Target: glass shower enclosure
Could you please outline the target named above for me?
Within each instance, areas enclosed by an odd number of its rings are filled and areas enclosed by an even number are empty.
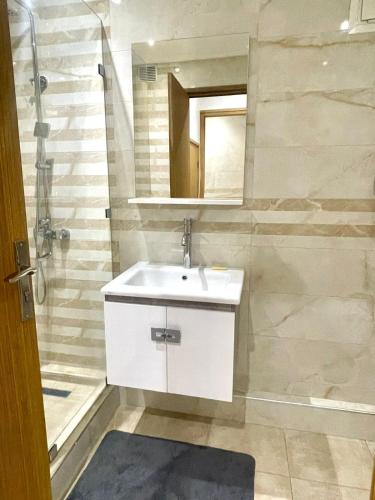
[[[48,442],[49,448],[58,449],[105,387],[105,353],[101,287],[112,278],[112,260],[110,224],[105,212],[109,205],[108,172],[103,78],[97,70],[102,63],[102,24],[100,18],[81,0],[67,3],[59,0],[49,1],[8,0],[8,6],[24,185],[30,253],[32,262],[38,271],[33,278],[36,319]]]

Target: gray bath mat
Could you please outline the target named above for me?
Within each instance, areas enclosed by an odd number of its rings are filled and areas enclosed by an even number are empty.
[[[111,431],[105,437],[67,500],[252,500],[254,496],[254,485],[255,459],[248,455],[207,447],[116,431]]]

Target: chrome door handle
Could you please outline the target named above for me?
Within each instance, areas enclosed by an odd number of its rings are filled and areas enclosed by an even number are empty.
[[[18,240],[14,242],[15,252],[15,262],[17,271],[6,278],[5,281],[10,284],[17,284],[19,297],[21,317],[21,321],[26,321],[34,317],[34,306],[30,276],[36,273],[36,269],[30,266],[30,262],[28,244],[27,240]]]
[[[5,279],[5,281],[11,284],[19,282],[19,281],[28,276],[36,274],[37,270],[36,269],[31,267],[28,267],[15,274],[11,275]]]

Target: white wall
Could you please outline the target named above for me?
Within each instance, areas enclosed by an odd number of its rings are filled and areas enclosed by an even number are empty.
[[[243,176],[245,152],[246,124],[246,115],[231,115],[229,116],[211,117],[206,119],[205,150],[205,192],[204,197],[219,198],[241,198],[243,191]]]
[[[247,108],[247,97],[246,93],[241,95],[208,97],[198,98],[190,98],[190,138],[199,143],[200,141],[200,110],[220,109],[241,108]]]

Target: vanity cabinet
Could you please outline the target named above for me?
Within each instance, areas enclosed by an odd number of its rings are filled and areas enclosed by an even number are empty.
[[[134,304],[105,300],[106,355],[107,359],[107,383],[121,386],[227,401],[232,401],[235,317],[234,311],[186,308],[167,305]]]

